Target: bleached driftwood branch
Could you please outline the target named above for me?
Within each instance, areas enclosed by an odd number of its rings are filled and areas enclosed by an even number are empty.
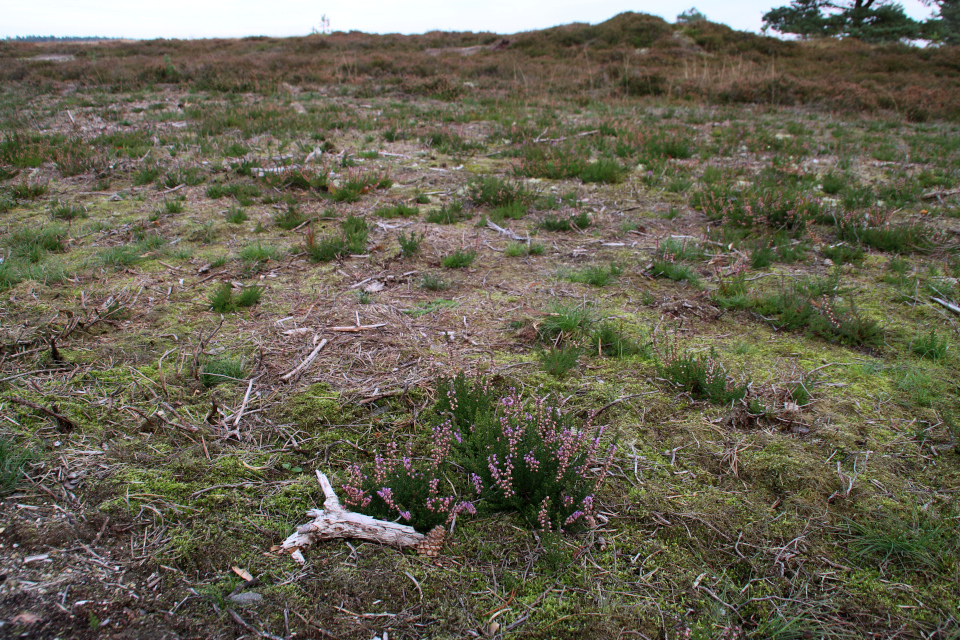
[[[279,378],[284,382],[288,382],[296,377],[306,369],[313,361],[328,342],[328,339],[322,339],[321,341],[307,357],[307,358],[292,370],[286,374],[283,375]]]
[[[326,475],[318,470],[316,475],[326,497],[323,510],[314,509],[307,512],[314,520],[298,527],[296,532],[287,538],[278,549],[288,553],[299,563],[303,563],[304,559],[300,551],[318,541],[343,538],[354,538],[371,541],[400,548],[419,545],[426,538],[412,527],[392,522],[375,519],[369,516],[346,510],[341,506],[338,498]]]
[[[503,228],[493,222],[488,220],[487,223],[487,227],[491,229],[516,241],[525,241],[529,238],[525,238],[508,229]]]

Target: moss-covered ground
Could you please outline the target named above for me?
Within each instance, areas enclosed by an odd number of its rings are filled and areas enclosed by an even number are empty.
[[[232,43],[257,64],[257,82],[222,87],[187,64],[157,65],[187,43],[160,43],[137,59],[145,78],[130,86],[104,79],[117,48],[91,45],[72,63],[26,63],[46,45],[0,46],[0,59],[26,71],[0,88],[0,436],[7,445],[0,508],[0,636],[51,638],[463,638],[960,638],[960,405],[958,401],[960,129],[945,106],[898,114],[897,105],[779,104],[723,94],[637,95],[629,83],[558,92],[566,62],[543,66],[533,45],[476,53],[483,64],[436,76],[434,50],[407,52],[397,66],[317,35],[316,52],[342,46],[331,82],[268,75],[271,48],[304,47],[303,40]],[[552,394],[577,421],[593,417],[619,447],[597,505],[598,528],[582,533],[539,532],[513,513],[460,517],[436,560],[357,541],[330,541],[305,550],[306,565],[271,551],[323,501],[315,470],[340,483],[349,464],[369,462],[392,442],[425,449],[438,380],[461,370],[531,396]],[[717,405],[665,374],[667,363],[707,358],[745,398]],[[324,263],[310,249],[353,215],[368,222],[367,243]],[[262,286],[258,302],[221,314],[211,310],[211,296],[225,283],[236,296]],[[547,373],[539,353],[556,345],[579,349],[572,367]],[[618,358],[594,338],[603,322],[637,347]],[[261,603],[241,608],[229,596],[244,582],[235,568],[252,574]],[[425,222],[429,211],[459,203],[463,214],[451,224]],[[575,308],[589,312],[577,331],[549,331]],[[458,250],[477,254],[464,268],[444,268],[442,258]],[[324,338],[329,343],[302,373],[282,381]],[[610,173],[567,170],[570,161],[616,165]],[[383,218],[374,213],[394,204],[416,208],[414,216]],[[508,215],[497,209],[505,192],[523,205]],[[417,253],[401,253],[400,235],[420,239]],[[547,220],[578,220],[566,232],[545,229]],[[789,302],[803,299],[811,314],[800,323]],[[666,252],[676,278],[655,276]],[[863,46],[873,56],[909,55]],[[570,276],[600,271],[602,282]]]

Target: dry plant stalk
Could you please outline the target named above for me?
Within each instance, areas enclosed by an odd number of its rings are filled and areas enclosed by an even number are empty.
[[[429,538],[419,533],[412,527],[378,519],[344,509],[326,475],[318,470],[316,474],[325,496],[324,510],[312,509],[306,513],[315,520],[298,527],[296,532],[287,538],[276,550],[288,553],[299,563],[305,562],[300,550],[318,541],[345,538],[357,538],[400,548],[417,547],[429,539],[430,553],[423,554],[433,556],[440,550],[436,542],[438,535],[432,531]],[[438,539],[442,545],[442,534]]]

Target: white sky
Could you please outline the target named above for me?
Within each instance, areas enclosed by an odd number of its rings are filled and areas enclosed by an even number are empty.
[[[625,10],[654,14],[673,22],[677,14],[689,8],[694,0],[683,0],[678,4],[652,1],[599,0],[594,2],[567,0],[487,0],[482,2],[449,0],[340,0],[335,3],[310,0],[165,0],[150,3],[137,0],[0,0],[0,37],[23,35],[92,36],[140,38],[188,38],[304,35],[320,25],[321,16],[326,14],[334,31],[358,30],[370,33],[422,33],[433,30],[513,33],[575,22],[599,23]],[[788,4],[790,0],[725,0],[699,0],[695,6],[710,19],[740,30],[759,31],[762,14],[772,7]],[[905,0],[903,4],[908,14],[918,19],[926,18],[931,12],[917,0]]]

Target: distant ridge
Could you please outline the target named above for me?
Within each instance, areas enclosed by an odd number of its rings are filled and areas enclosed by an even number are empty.
[[[10,41],[29,42],[73,42],[96,41],[118,40],[122,38],[115,38],[96,36],[64,36],[60,37],[54,36],[46,36],[31,35],[27,36],[17,36],[4,38],[4,40]]]

